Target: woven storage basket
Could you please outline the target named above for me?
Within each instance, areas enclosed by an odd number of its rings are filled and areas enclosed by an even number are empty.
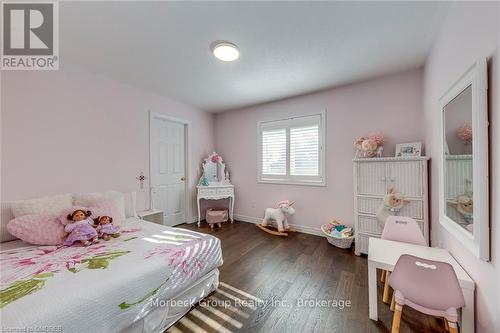
[[[341,238],[335,237],[326,232],[324,228],[325,228],[326,225],[322,225],[321,229],[325,235],[329,243],[339,248],[345,249],[350,248],[354,240],[354,235],[349,237],[345,237]]]
[[[206,211],[206,222],[210,224],[217,223],[223,223],[228,221],[228,211],[227,209],[209,208]]]

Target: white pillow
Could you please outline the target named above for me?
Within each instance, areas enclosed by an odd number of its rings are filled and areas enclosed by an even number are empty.
[[[1,243],[13,240],[17,239],[16,238],[16,237],[10,234],[7,229],[7,225],[10,220],[14,219],[11,208],[11,202],[2,202],[0,206],[0,241]]]
[[[125,210],[125,203],[124,194],[120,192],[114,191],[109,191],[105,192],[98,192],[83,194],[75,194],[73,197],[73,204],[76,206],[90,207],[95,205],[96,201],[102,200],[106,200],[112,202],[115,206],[120,219],[123,221],[126,219]]]
[[[64,194],[48,197],[44,197],[35,199],[14,201],[10,202],[10,205],[13,216],[17,218],[21,216],[37,214],[58,215],[62,210],[72,206],[72,194]]]
[[[129,193],[124,193],[125,213],[126,218],[132,217],[136,217],[137,219],[136,203],[137,199],[136,198],[136,192],[127,192]]]

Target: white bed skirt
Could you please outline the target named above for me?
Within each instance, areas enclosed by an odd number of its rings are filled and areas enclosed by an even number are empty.
[[[139,320],[129,327],[122,331],[122,333],[135,333],[139,332],[146,333],[155,333],[163,332],[184,316],[194,305],[218,288],[219,282],[219,270],[216,268],[202,277],[194,284],[190,286],[168,301],[164,304],[160,301],[158,307],[147,315],[146,317]]]

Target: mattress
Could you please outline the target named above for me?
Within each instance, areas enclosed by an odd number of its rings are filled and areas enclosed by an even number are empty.
[[[168,301],[203,283],[208,286],[217,280],[216,268],[222,264],[220,241],[215,237],[183,229],[167,227],[131,218],[122,229],[121,237],[87,247],[79,246],[68,247],[58,246],[34,246],[18,241],[3,243],[0,252],[1,275],[0,280],[0,314],[2,318],[2,328],[48,328],[53,331],[76,332],[110,332],[137,331],[130,328],[144,325],[145,319],[152,313],[161,314],[164,306],[166,313],[172,305]],[[138,331],[155,331],[143,327]]]

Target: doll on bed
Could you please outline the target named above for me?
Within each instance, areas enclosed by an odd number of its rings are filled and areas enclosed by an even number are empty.
[[[78,209],[72,213],[67,216],[68,223],[63,230],[68,234],[63,244],[69,246],[76,242],[79,242],[86,246],[99,242],[98,237],[97,231],[93,227],[93,222],[91,218],[91,211],[86,211]]]
[[[118,237],[120,236],[119,227],[112,224],[113,222],[113,218],[109,216],[100,216],[95,219],[94,220],[99,237],[100,237],[107,241],[110,239],[110,236],[114,238]]]

